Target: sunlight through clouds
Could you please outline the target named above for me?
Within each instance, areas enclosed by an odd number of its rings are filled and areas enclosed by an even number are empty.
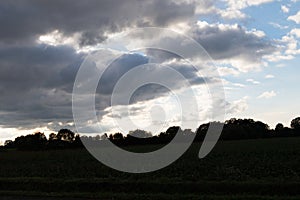
[[[216,102],[225,106],[230,113],[237,112],[241,116],[261,116],[260,101],[268,99],[269,105],[287,110],[275,112],[286,112],[285,119],[294,117],[297,105],[285,107],[287,101],[299,98],[297,88],[298,80],[295,76],[300,73],[298,65],[300,56],[300,30],[297,26],[300,22],[299,0],[284,1],[266,0],[216,0],[199,1],[195,0],[137,1],[84,1],[65,0],[60,2],[25,0],[21,2],[11,1],[0,2],[1,11],[0,56],[0,90],[1,94],[0,105],[0,114],[1,140],[12,138],[18,135],[37,130],[44,132],[56,131],[63,127],[74,129],[74,123],[72,111],[72,95],[75,78],[84,59],[91,53],[102,48],[113,49],[123,54],[106,72],[106,76],[101,80],[95,96],[99,121],[104,130],[110,132],[121,131],[114,128],[112,118],[124,118],[126,108],[130,111],[129,119],[134,122],[137,128],[145,129],[149,128],[155,132],[162,130],[171,125],[176,125],[180,119],[180,106],[172,95],[158,87],[144,87],[137,92],[128,107],[118,105],[116,113],[112,113],[110,97],[115,84],[124,74],[137,66],[157,62],[157,69],[172,67],[179,72],[191,83],[198,98],[201,122],[207,122],[210,118],[209,113],[218,107]],[[191,38],[200,44],[214,61],[209,63],[203,60],[203,55],[198,55],[184,42],[177,44],[176,39],[165,35],[146,33],[141,40],[132,35],[128,40],[113,43],[114,38],[120,38],[128,31],[145,27],[157,27],[170,29]],[[202,86],[206,84],[212,86],[218,82],[209,70],[204,67],[216,65],[226,93],[226,101],[209,101],[209,92]],[[125,47],[137,46],[146,47],[150,45],[162,45],[188,52],[189,57],[185,60],[169,52],[149,50],[130,52]],[[160,78],[174,85],[178,89],[183,89],[181,81],[172,81],[172,77],[163,77],[161,73],[157,73]],[[89,121],[89,132],[96,130],[96,121]],[[191,66],[191,61],[203,68],[196,73]],[[266,113],[263,120],[276,121]],[[132,130],[124,121],[124,132]],[[93,63],[90,63],[90,71],[95,70]],[[190,116],[186,121],[193,120],[196,116]]]

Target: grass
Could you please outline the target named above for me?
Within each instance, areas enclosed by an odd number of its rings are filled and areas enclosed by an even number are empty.
[[[274,139],[219,142],[213,151],[205,158],[200,160],[197,156],[201,144],[194,144],[181,158],[171,165],[159,171],[145,174],[131,174],[116,171],[105,166],[97,161],[86,151],[82,149],[72,150],[46,151],[34,152],[4,151],[0,152],[0,194],[9,196],[13,195],[26,196],[69,197],[112,199],[233,199],[300,199],[300,138],[279,138]],[[157,146],[136,146],[128,148],[137,152],[157,148]]]

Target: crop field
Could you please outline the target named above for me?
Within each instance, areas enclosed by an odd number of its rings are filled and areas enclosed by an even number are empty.
[[[40,197],[52,199],[69,199],[73,198],[86,199],[186,199],[300,199],[300,138],[279,138],[270,139],[235,141],[225,141],[219,142],[213,151],[205,159],[199,159],[197,155],[201,144],[194,144],[181,158],[171,165],[159,171],[143,174],[132,174],[115,171],[97,161],[85,149],[39,151],[29,151],[1,150],[0,155],[0,196],[10,199],[20,199],[19,197],[31,199],[39,199]],[[128,148],[133,151],[148,151],[159,146],[133,146]]]

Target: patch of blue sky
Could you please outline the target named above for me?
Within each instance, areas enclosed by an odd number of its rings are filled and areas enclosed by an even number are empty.
[[[250,17],[247,21],[247,22],[246,26],[250,29],[255,29],[264,31],[267,37],[271,39],[279,39],[283,36],[287,34],[291,28],[292,22],[287,20],[287,19],[289,15],[281,10],[281,5],[283,5],[282,2],[276,2],[278,1],[271,3],[263,4],[259,6],[254,6],[244,9],[244,13],[248,16]]]

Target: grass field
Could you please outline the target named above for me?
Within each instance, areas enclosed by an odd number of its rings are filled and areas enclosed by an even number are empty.
[[[0,151],[0,195],[5,196],[52,197],[61,198],[68,197],[107,199],[228,199],[300,199],[300,138],[279,138],[275,139],[219,142],[213,151],[205,158],[200,160],[197,156],[201,144],[195,144],[178,160],[170,166],[156,172],[144,174],[131,174],[119,172],[102,165],[83,149],[33,152],[23,152],[12,150]],[[158,147],[156,146],[129,147],[132,151],[143,151]]]

